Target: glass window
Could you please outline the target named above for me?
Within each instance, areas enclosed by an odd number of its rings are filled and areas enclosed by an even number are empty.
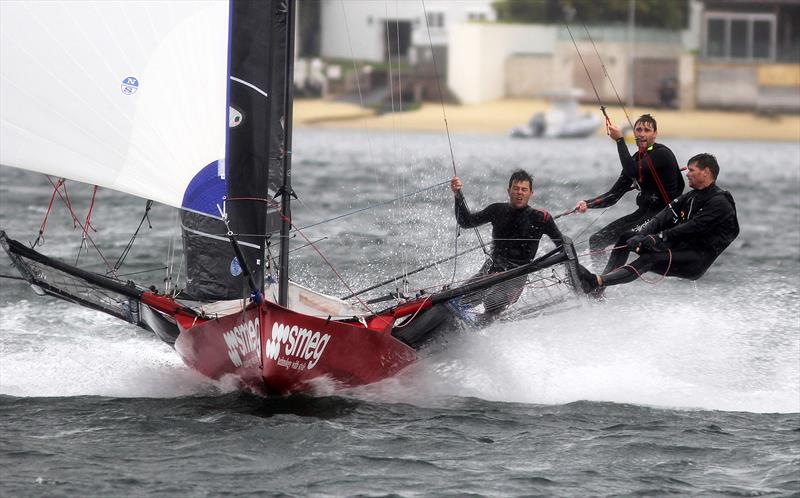
[[[774,58],[776,41],[775,40],[776,16],[772,14],[760,13],[728,13],[716,12],[706,17],[706,29],[704,53],[706,57],[714,59],[753,60],[770,60]]]
[[[427,15],[428,26],[435,28],[440,28],[444,26],[444,13],[438,12],[429,12]]]
[[[709,57],[726,57],[726,21],[723,19],[709,19],[708,23],[707,36],[706,55]]]
[[[730,57],[735,58],[748,58],[748,21],[743,19],[736,19],[731,21],[730,30]]]
[[[760,20],[753,21],[753,37],[752,58],[768,58],[771,56],[770,52],[770,48],[772,40],[771,31],[771,22]]]

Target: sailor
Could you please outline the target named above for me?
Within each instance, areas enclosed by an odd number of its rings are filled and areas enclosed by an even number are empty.
[[[655,142],[657,135],[657,122],[650,114],[642,114],[633,125],[638,150],[631,156],[625,143],[623,134],[618,126],[611,124],[608,129],[608,134],[616,143],[622,168],[621,174],[609,191],[592,199],[578,201],[575,209],[582,214],[588,209],[605,208],[616,204],[625,193],[638,187],[640,191],[636,200],[638,207],[635,211],[612,222],[591,236],[589,242],[591,251],[595,253],[605,248],[627,231],[639,228],[683,192],[684,182],[676,159],[672,151],[662,144]],[[613,268],[610,261],[606,264],[605,273]]]
[[[556,246],[562,245],[562,235],[548,211],[534,209],[528,204],[533,194],[531,176],[525,170],[516,170],[511,176],[508,183],[508,202],[494,203],[475,213],[469,211],[461,191],[463,184],[458,175],[451,179],[451,188],[455,197],[455,214],[458,224],[463,228],[472,228],[487,223],[492,223],[493,246],[490,258],[489,257],[475,278],[491,273],[501,272],[528,263],[535,258],[542,235],[547,235]],[[499,310],[518,299],[526,281],[526,276],[514,280],[513,284],[505,286],[501,296],[496,292],[489,292],[484,300],[484,304],[487,311]]]
[[[715,184],[720,169],[716,159],[712,154],[700,153],[689,160],[687,179],[692,190],[674,200],[636,233],[631,231],[619,238],[609,262],[615,269],[602,275],[595,275],[579,265],[583,290],[588,293],[600,287],[631,282],[647,271],[694,280],[700,278],[717,258],[739,234],[739,226],[734,201],[731,194]],[[640,257],[630,264],[626,264],[630,252],[636,252]]]

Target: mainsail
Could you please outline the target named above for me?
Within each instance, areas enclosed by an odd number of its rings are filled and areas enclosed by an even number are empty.
[[[224,158],[225,148],[229,15],[227,2],[191,1],[177,2],[0,2],[0,156],[0,163],[116,190],[181,208],[187,188],[200,170]]]
[[[286,57],[287,8],[285,0],[203,1],[169,2],[0,2],[0,109],[0,163],[121,191],[182,209],[188,281],[186,296],[203,301],[242,298],[241,264],[246,263],[259,283],[263,278],[266,236],[279,229],[279,218],[269,202],[281,183]],[[239,262],[234,256],[221,219],[225,212],[244,252],[245,262]]]

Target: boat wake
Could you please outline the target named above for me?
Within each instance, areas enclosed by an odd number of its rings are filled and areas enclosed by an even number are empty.
[[[173,397],[198,394],[212,394],[226,391],[224,384],[212,382],[187,368],[170,347],[155,338],[153,334],[98,312],[76,307],[68,303],[54,301],[48,304],[47,313],[42,313],[42,307],[26,300],[22,300],[13,305],[2,308],[2,375],[0,379],[0,394],[24,397],[53,397],[90,395],[124,397]]]
[[[452,340],[446,349],[425,358],[401,376],[374,387],[360,388],[355,395],[425,405],[438,405],[449,396],[472,397],[496,401],[544,404],[562,404],[581,400],[615,402],[671,408],[794,413],[800,411],[800,402],[796,395],[800,388],[800,352],[795,344],[784,344],[773,338],[790,335],[776,332],[775,327],[791,327],[790,314],[781,305],[741,307],[739,301],[728,296],[711,297],[707,302],[687,298],[685,305],[673,301],[668,304],[652,295],[634,297],[611,293],[605,303],[590,303],[578,310],[515,322],[497,324],[481,331],[463,334]],[[766,322],[763,316],[774,316]]]
[[[449,336],[447,347],[424,352],[421,359],[396,377],[371,385],[337,392],[347,396],[380,402],[405,402],[423,406],[438,406],[453,397],[474,397],[492,401],[543,404],[562,404],[580,400],[601,401],[674,408],[758,412],[800,412],[798,364],[800,353],[796,344],[784,344],[779,338],[792,337],[782,328],[791,328],[791,311],[779,300],[769,301],[768,293],[755,297],[760,303],[742,304],[754,298],[745,288],[732,294],[713,293],[704,300],[697,299],[700,291],[683,283],[667,282],[649,294],[636,296],[611,292],[604,303],[589,302],[576,309],[519,321],[497,323],[479,331],[460,331]],[[104,315],[59,302],[52,303],[48,314],[24,299],[12,307],[4,307],[2,345],[3,376],[0,380],[0,394],[19,396],[60,396],[175,397],[191,395],[214,395],[235,390],[234,383],[212,382],[186,367],[172,350],[147,332]],[[683,293],[683,302],[663,299]]]

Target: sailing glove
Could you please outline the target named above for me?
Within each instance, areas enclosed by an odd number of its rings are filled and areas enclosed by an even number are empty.
[[[649,235],[635,235],[629,238],[626,243],[628,249],[632,251],[636,251],[637,249],[644,240],[649,238]]]

